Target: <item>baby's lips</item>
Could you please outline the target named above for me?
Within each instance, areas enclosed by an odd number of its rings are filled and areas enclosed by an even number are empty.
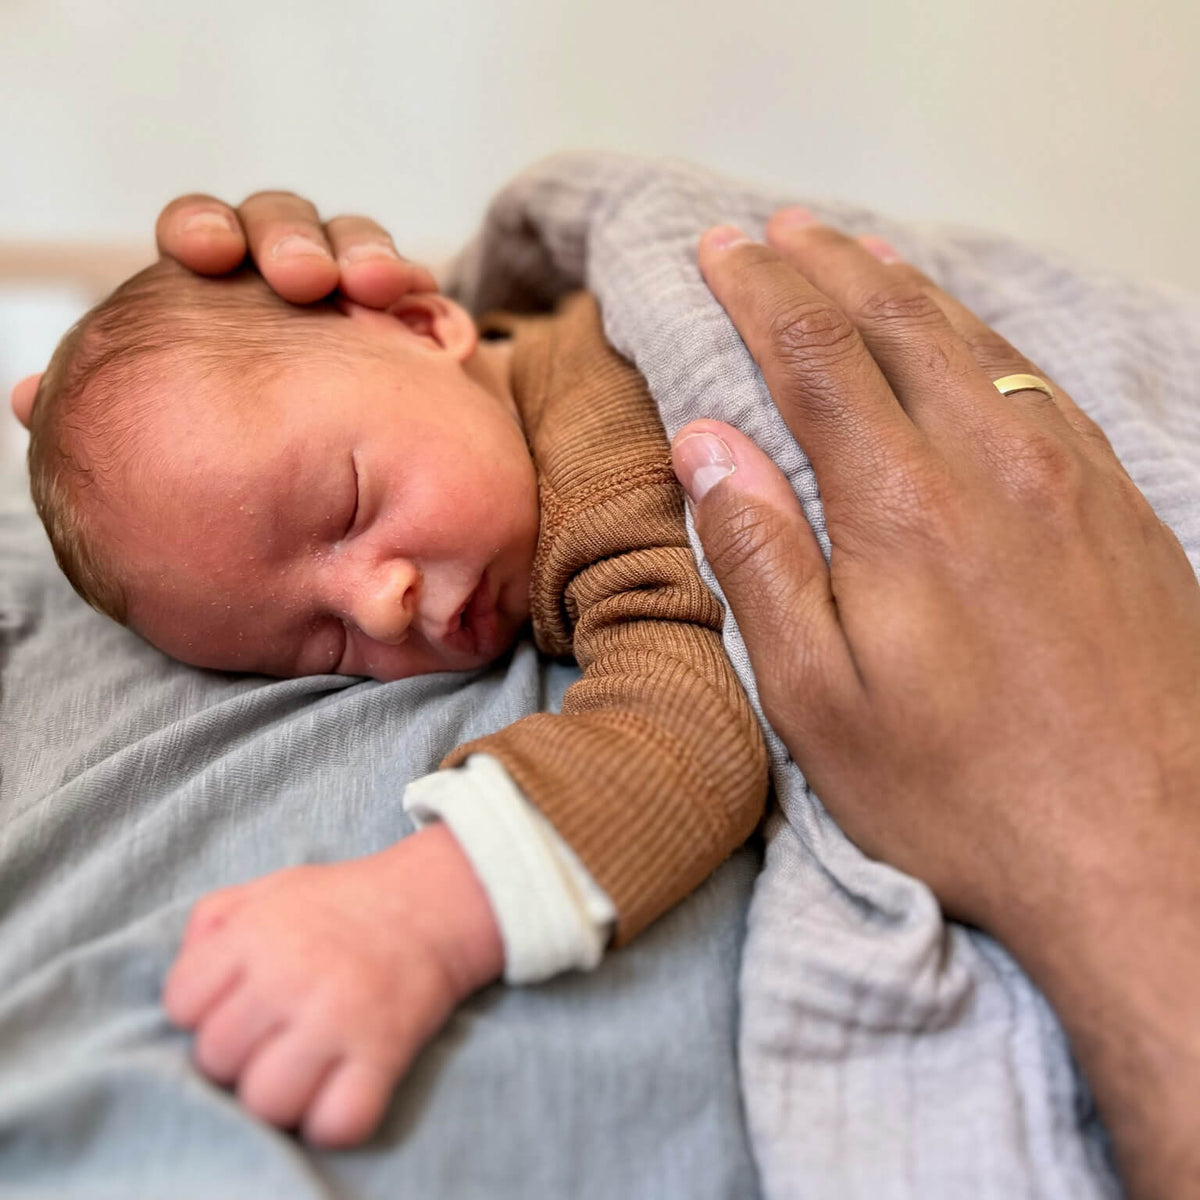
[[[500,613],[495,608],[473,619],[470,624],[475,643],[475,653],[482,659],[488,661],[498,657],[507,647],[511,639]]]
[[[456,655],[475,654],[474,608],[480,592],[484,587],[484,581],[482,577],[472,591],[464,598],[447,623],[441,639],[447,649]]]

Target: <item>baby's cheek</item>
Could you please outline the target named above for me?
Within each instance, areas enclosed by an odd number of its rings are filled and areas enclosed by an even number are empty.
[[[338,673],[345,645],[344,633],[332,629],[321,631],[306,637],[297,651],[281,646],[276,652],[281,661],[292,660],[296,666],[288,673],[292,677],[302,677]]]

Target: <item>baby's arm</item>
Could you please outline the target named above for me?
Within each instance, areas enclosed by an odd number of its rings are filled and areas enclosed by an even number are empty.
[[[539,465],[542,523],[531,593],[539,646],[551,654],[573,652],[585,676],[566,691],[560,715],[540,713],[454,751],[442,765],[455,767],[477,752],[499,760],[518,789],[551,824],[616,910],[615,942],[624,942],[690,892],[751,833],[763,813],[768,787],[767,754],[759,724],[722,644],[723,608],[701,580],[687,537],[682,493],[674,476],[666,436],[644,380],[606,344],[595,299],[579,292],[541,325],[523,326],[524,382],[546,393],[527,430]]]
[[[504,948],[504,980],[511,984],[531,984],[571,969],[591,969],[598,964],[609,941],[616,916],[612,902],[544,816],[523,795],[500,762],[487,754],[474,755],[457,769],[439,771],[409,783],[403,798],[404,808],[421,826],[432,821],[445,821],[469,859],[491,904]]]
[[[689,893],[750,835],[762,814],[768,789],[767,756],[760,728],[721,642],[722,607],[701,581],[687,545],[669,545],[671,520],[658,547],[621,552],[617,545],[572,575],[564,590],[566,605],[575,615],[574,646],[585,676],[566,691],[560,715],[539,713],[453,751],[443,765],[456,765],[479,753],[497,758],[520,791],[551,823],[616,909],[615,942],[624,943]],[[671,506],[674,483],[647,470],[637,485],[624,484],[625,502],[636,507],[639,493],[659,497],[645,509]],[[653,512],[646,511],[641,526],[654,528]],[[685,538],[681,510],[677,522],[679,541]],[[588,527],[603,530],[602,520],[592,520]]]
[[[218,1082],[236,1085],[241,1102],[264,1120],[286,1127],[299,1125],[308,1141],[327,1146],[346,1146],[365,1139],[379,1123],[393,1088],[414,1057],[468,995],[501,975],[504,950],[489,902],[457,840],[444,824],[433,824],[375,855],[340,863],[294,867],[208,895],[194,907],[179,954],[168,975],[163,996],[167,1014],[175,1024],[196,1030],[194,1056],[203,1071]]]

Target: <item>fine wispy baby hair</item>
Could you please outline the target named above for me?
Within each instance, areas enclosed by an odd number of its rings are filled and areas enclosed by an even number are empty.
[[[251,408],[264,381],[302,348],[311,352],[316,345],[338,352],[332,326],[341,316],[332,302],[300,308],[278,298],[255,271],[247,269],[216,279],[198,276],[165,258],[134,275],[79,320],[60,341],[39,384],[29,421],[28,461],[32,495],[58,563],[76,591],[94,608],[125,624],[128,606],[117,547],[100,532],[97,516],[111,492],[148,471],[163,471],[172,448],[150,445],[138,435],[153,407],[170,403],[196,405],[195,420],[203,420],[205,406],[221,403]]]

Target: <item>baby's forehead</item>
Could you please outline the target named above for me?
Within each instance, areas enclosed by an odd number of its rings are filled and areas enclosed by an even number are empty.
[[[316,477],[321,458],[352,429],[356,397],[370,386],[371,364],[360,355],[310,334],[287,344],[285,354],[248,354],[245,342],[236,343],[224,354],[215,344],[168,346],[130,380],[138,427],[131,438],[118,437],[112,447],[120,454],[123,440],[134,457],[129,476],[138,507],[166,504],[172,507],[253,515],[264,501],[273,501],[283,514],[305,508],[305,491],[322,483]]]

